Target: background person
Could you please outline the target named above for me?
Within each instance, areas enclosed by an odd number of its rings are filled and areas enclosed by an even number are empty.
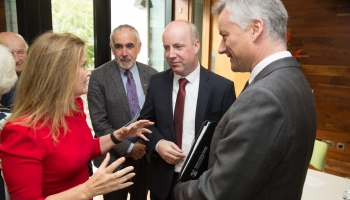
[[[152,200],[159,199],[174,199],[174,194],[173,190],[177,181],[177,177],[183,164],[184,160],[190,149],[193,140],[205,120],[212,120],[218,122],[227,110],[235,100],[235,94],[233,82],[218,75],[204,68],[198,61],[198,53],[200,49],[200,43],[198,37],[198,31],[194,24],[186,21],[172,21],[165,29],[162,36],[166,59],[172,69],[156,74],[151,77],[150,86],[147,93],[145,104],[141,112],[139,119],[148,119],[156,124],[148,128],[154,133],[148,137],[150,141],[146,145],[151,155],[150,170],[148,184],[150,191],[150,196]],[[176,107],[181,100],[177,98],[181,79],[189,82],[183,87],[186,94],[184,100],[183,114],[176,114],[180,111]]]
[[[84,42],[75,35],[67,33],[58,34],[50,33],[45,33],[35,40],[28,55],[15,96],[16,102],[13,112],[1,133],[1,139],[0,154],[3,161],[3,173],[12,200],[33,199],[91,199],[95,196],[130,186],[132,182],[127,181],[136,174],[129,172],[134,168],[128,167],[113,174],[113,170],[123,162],[124,157],[106,167],[109,160],[109,154],[94,175],[89,178],[87,162],[91,159],[105,153],[126,137],[140,136],[142,131],[151,132],[142,126],[154,124],[145,120],[117,130],[101,138],[93,139],[91,132],[86,122],[86,116],[83,111],[83,105],[82,100],[79,96],[87,92],[87,81],[91,73],[86,67],[86,58],[84,48]]]
[[[287,50],[285,38],[288,15],[284,6],[280,0],[220,0],[213,8],[214,14],[219,14],[218,21],[219,32],[222,37],[218,52],[227,55],[230,59],[232,70],[236,72],[251,72],[249,79],[249,84],[219,122],[214,133],[209,156],[209,169],[200,176],[198,180],[177,183],[175,194],[177,200],[202,199],[213,199],[217,200],[236,199],[261,199],[268,200],[277,199],[292,200],[301,199],[303,187],[314,144],[317,124],[315,102],[311,89],[296,60]]]
[[[18,34],[13,32],[0,32],[0,44],[4,45],[5,46],[10,50],[15,61],[16,65],[15,69],[18,76],[19,76],[21,71],[22,71],[22,67],[23,63],[27,57],[28,45],[21,35]],[[8,93],[4,94],[1,98],[1,104],[6,107],[11,108],[12,108],[13,101],[13,97],[15,90],[16,87],[14,85]]]
[[[143,105],[150,77],[158,71],[142,63],[136,62],[137,56],[140,52],[141,48],[141,43],[139,35],[137,31],[134,27],[125,24],[119,26],[113,30],[110,36],[110,47],[115,59],[106,63],[93,71],[89,83],[88,101],[89,105],[89,110],[93,128],[95,133],[95,137],[101,137],[126,125],[137,113]],[[147,175],[149,163],[146,158],[146,147],[143,141],[134,138],[135,141],[125,140],[109,151],[111,156],[110,163],[123,156],[127,157],[122,167],[133,166],[136,176],[131,180],[135,183],[130,187],[103,195],[105,200],[126,200],[129,192],[131,200],[146,200],[148,191],[147,186]],[[94,158],[94,164],[99,167],[102,162],[104,157]],[[131,73],[131,80],[125,73]],[[135,94],[134,98],[131,94]],[[130,82],[134,83],[132,86]]]
[[[17,80],[17,76],[15,70],[15,63],[13,58],[9,50],[4,46],[0,44],[0,97],[11,89]],[[10,114],[10,110],[2,105],[0,104],[0,134],[3,127],[7,118],[8,118]],[[7,199],[5,193],[6,195],[6,190],[2,175],[1,158],[0,159],[0,199]]]

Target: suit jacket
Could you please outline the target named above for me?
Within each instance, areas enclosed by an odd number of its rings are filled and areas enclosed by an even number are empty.
[[[175,199],[181,200],[186,199],[233,199],[237,200],[250,199],[277,199],[292,200],[301,199],[302,191],[315,140],[317,119],[314,98],[310,87],[294,58],[289,57],[274,61],[260,72],[253,81],[240,95],[218,124],[213,136],[210,150],[209,163],[209,169],[197,180],[178,183],[175,188]]]
[[[147,93],[145,103],[140,115],[139,119],[148,119],[155,122],[155,125],[148,128],[154,133],[145,135],[151,140],[145,144],[151,154],[150,169],[149,173],[148,186],[152,193],[162,199],[166,198],[169,193],[174,172],[174,165],[167,164],[154,149],[157,143],[162,139],[164,139],[176,143],[173,115],[172,101],[173,81],[173,71],[170,69],[152,76],[150,82],[150,86]],[[206,69],[201,66],[198,96],[196,111],[195,128],[195,133],[197,134],[202,124],[206,120],[210,120],[219,121],[224,114],[235,100],[236,99],[233,82],[214,73]]]
[[[89,81],[89,85],[87,97],[90,115],[93,128],[95,133],[95,137],[100,137],[110,133],[122,127],[132,119],[128,102],[123,82],[121,77],[119,68],[115,60],[106,63],[93,71]],[[140,78],[145,95],[147,91],[149,81],[151,76],[158,72],[151,67],[138,62],[136,62],[139,72]],[[123,156],[127,151],[131,143],[128,139],[123,141],[110,150],[110,163]],[[101,157],[94,159],[95,166],[100,166],[105,156],[101,156]]]

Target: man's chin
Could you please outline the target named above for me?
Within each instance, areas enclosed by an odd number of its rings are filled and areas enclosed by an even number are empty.
[[[118,64],[122,69],[127,70],[131,68],[134,64],[130,61],[131,62],[119,62]]]
[[[17,73],[21,72],[22,68],[22,66],[17,66],[16,65],[15,70]]]

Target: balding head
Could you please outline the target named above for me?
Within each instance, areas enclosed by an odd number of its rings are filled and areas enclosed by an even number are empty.
[[[10,49],[16,63],[16,72],[19,73],[22,69],[22,65],[26,58],[27,54],[28,46],[22,36],[16,33],[10,32],[1,32],[0,35],[0,43]]]
[[[196,27],[192,23],[185,21],[178,20],[170,23],[168,25],[165,29],[162,36],[164,51],[165,49],[165,56],[167,60],[169,65],[172,69],[175,74],[185,77],[194,71],[198,66],[198,53],[200,49],[200,43],[198,39],[198,32]]]

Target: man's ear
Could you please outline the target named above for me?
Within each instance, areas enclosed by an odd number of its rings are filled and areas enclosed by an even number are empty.
[[[194,46],[195,53],[197,54],[199,51],[200,47],[200,43],[198,39],[197,38],[194,42],[193,46]]]
[[[114,56],[114,53],[113,48],[114,50],[113,44],[109,43],[111,44],[109,44],[111,52]]]
[[[141,49],[142,43],[140,42],[137,47],[138,49],[138,55],[140,53]]]
[[[251,35],[253,39],[253,41],[257,40],[262,34],[263,33],[264,25],[264,21],[262,19],[258,18],[257,18],[253,20],[252,25],[252,31]]]

